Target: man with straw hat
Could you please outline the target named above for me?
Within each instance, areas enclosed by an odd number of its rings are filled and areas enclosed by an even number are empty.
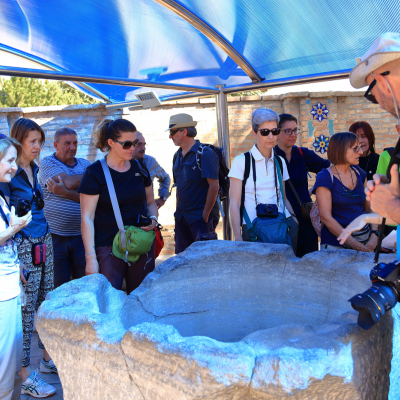
[[[367,90],[364,95],[368,100],[376,104],[393,115],[397,120],[400,126],[400,116],[399,112],[400,96],[400,33],[392,33],[388,32],[383,34],[374,42],[370,48],[361,59],[357,59],[357,66],[350,72],[350,82],[354,88],[360,88],[369,85]],[[372,210],[381,216],[400,223],[400,198],[399,175],[399,165],[392,162],[393,165],[389,164],[391,180],[389,185],[386,176],[380,175],[374,175],[374,181],[368,182],[368,187],[366,188],[367,198],[370,199]],[[395,154],[400,153],[400,139],[395,148]]]
[[[175,214],[175,253],[177,254],[183,251],[195,241],[217,239],[215,229],[219,219],[219,210],[217,202],[217,198],[219,187],[219,158],[210,147],[201,147],[200,141],[195,139],[197,132],[196,128],[197,122],[188,114],[180,113],[170,117],[169,126],[169,137],[179,149],[174,156],[173,166],[174,184],[177,189],[177,206]],[[200,148],[202,150],[200,166],[198,154]]]

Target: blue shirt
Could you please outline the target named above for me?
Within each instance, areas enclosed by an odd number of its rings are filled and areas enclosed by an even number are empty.
[[[357,177],[357,186],[351,191],[344,187],[338,178],[334,176],[332,178],[328,170],[324,169],[317,175],[314,189],[321,187],[325,187],[331,191],[332,199],[332,217],[344,228],[360,215],[365,214],[364,206],[366,198],[364,190],[364,183],[367,173],[357,166],[352,166],[353,169]],[[321,244],[326,244],[336,246],[340,246],[340,245],[335,236],[323,225],[321,232]],[[344,193],[348,193],[350,195],[345,195]]]
[[[330,161],[322,158],[312,151],[306,148],[302,147],[301,148],[303,156],[301,154],[297,146],[293,146],[292,151],[292,156],[290,162],[286,159],[286,153],[277,146],[275,146],[276,154],[284,158],[288,168],[289,178],[295,189],[300,199],[305,203],[312,201],[309,194],[308,183],[308,171],[315,173],[319,173],[323,169],[329,167]],[[297,218],[301,218],[301,210],[298,202],[289,184],[285,182],[286,197],[292,206]]]
[[[32,208],[32,220],[22,231],[27,236],[31,235],[32,238],[38,238],[46,235],[48,228],[44,213],[44,209],[37,209],[37,200],[34,200],[33,193],[33,189],[39,190],[43,199],[43,193],[37,177],[39,168],[34,162],[31,162],[31,167],[33,172],[34,186],[32,186],[25,171],[19,166],[14,177],[12,178],[10,183],[0,183],[0,189],[6,197],[7,196],[10,200],[10,207],[15,205],[16,198],[22,199],[30,201]],[[21,231],[16,234],[16,238],[22,236]]]
[[[182,158],[182,149],[180,148],[176,154],[176,159],[173,168],[174,179],[177,190],[178,201],[175,216],[179,222],[183,216],[189,225],[200,219],[205,205],[209,186],[206,178],[219,180],[219,159],[212,149],[208,148],[204,148],[201,160],[201,171],[196,161],[196,154],[201,143],[197,139],[191,149]],[[217,201],[209,215],[218,215],[219,211]]]

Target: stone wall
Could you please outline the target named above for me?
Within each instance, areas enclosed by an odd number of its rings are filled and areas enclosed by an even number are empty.
[[[191,114],[198,123],[198,138],[203,142],[217,144],[217,128],[215,98],[190,99],[166,102],[156,109],[121,109],[107,110],[104,105],[61,106],[26,108],[0,108],[0,133],[7,134],[13,122],[20,117],[31,118],[40,124],[45,130],[47,139],[41,157],[51,154],[53,150],[53,136],[58,127],[69,126],[77,131],[80,143],[78,156],[94,161],[102,156],[101,152],[95,149],[91,141],[94,129],[105,116],[122,117],[131,120],[144,135],[148,144],[147,153],[155,157],[163,168],[171,175],[173,154],[176,150],[166,131],[170,115],[182,112]],[[328,136],[336,132],[345,131],[355,121],[364,120],[370,123],[375,133],[377,151],[381,152],[385,147],[393,146],[397,139],[395,127],[396,120],[389,114],[365,99],[362,92],[301,92],[278,95],[228,97],[228,103],[230,138],[230,154],[231,160],[239,154],[249,150],[253,144],[251,132],[251,113],[259,107],[271,108],[279,114],[285,112],[297,116],[302,132],[297,144],[312,149],[314,137],[322,134]],[[173,214],[176,202],[171,198],[160,211],[160,222],[165,226],[166,247],[164,253],[173,253]],[[328,118],[321,122],[315,121],[309,111],[319,102],[326,105],[329,110]],[[155,193],[158,187],[155,183]]]

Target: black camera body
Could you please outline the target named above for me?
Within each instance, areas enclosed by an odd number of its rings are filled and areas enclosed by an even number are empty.
[[[276,204],[258,204],[256,207],[256,211],[257,217],[262,218],[277,218],[278,216],[278,208]]]
[[[14,203],[15,211],[17,216],[20,217],[21,217],[27,214],[32,209],[32,205],[30,201],[25,199],[15,198]]]
[[[358,325],[362,328],[366,330],[372,327],[375,323],[380,321],[381,317],[388,311],[394,307],[400,299],[400,261],[396,261],[388,264],[382,263],[377,264],[370,272],[370,279],[373,284],[371,288],[362,293],[352,297],[349,301],[354,309],[359,312],[358,321]]]
[[[153,220],[150,218],[139,214],[137,218],[137,222],[131,225],[138,227],[148,226],[152,224]]]

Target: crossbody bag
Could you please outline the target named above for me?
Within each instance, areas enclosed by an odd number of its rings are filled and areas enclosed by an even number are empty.
[[[135,226],[124,226],[114,186],[108,165],[105,158],[100,161],[103,169],[110,197],[119,232],[115,236],[113,241],[112,252],[115,257],[122,259],[130,266],[131,262],[135,262],[139,259],[140,255],[148,253],[150,250],[155,237],[155,231],[147,231]]]

